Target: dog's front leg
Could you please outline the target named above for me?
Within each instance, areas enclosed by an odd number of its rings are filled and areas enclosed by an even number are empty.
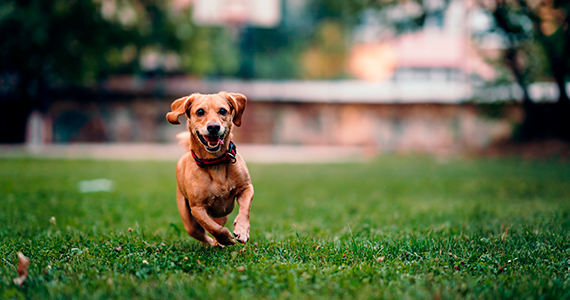
[[[227,228],[222,226],[216,222],[210,217],[205,208],[201,207],[191,207],[191,213],[193,216],[204,229],[214,236],[215,239],[222,245],[234,245],[235,243],[231,233]]]
[[[251,184],[238,196],[237,200],[239,207],[238,215],[236,217],[234,221],[234,234],[237,240],[238,241],[244,244],[249,240],[250,226],[250,221],[249,223],[250,215],[250,209],[254,194],[254,190]]]

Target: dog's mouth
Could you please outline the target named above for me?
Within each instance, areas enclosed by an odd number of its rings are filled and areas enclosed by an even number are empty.
[[[225,136],[225,133],[221,135],[201,135],[197,130],[196,132],[197,136],[200,141],[205,147],[208,152],[216,152],[220,150],[222,144],[223,145],[224,144],[223,140]]]

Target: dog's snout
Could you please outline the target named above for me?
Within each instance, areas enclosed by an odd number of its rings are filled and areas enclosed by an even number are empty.
[[[207,124],[207,129],[210,135],[218,134],[219,132],[221,127],[219,126],[221,125],[215,122],[211,122]]]

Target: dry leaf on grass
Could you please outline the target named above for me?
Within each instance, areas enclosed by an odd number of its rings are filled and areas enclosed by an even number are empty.
[[[30,263],[29,259],[20,252],[18,252],[19,265],[17,270],[19,277],[15,278],[13,281],[16,285],[21,286],[27,278],[28,274],[28,267]]]

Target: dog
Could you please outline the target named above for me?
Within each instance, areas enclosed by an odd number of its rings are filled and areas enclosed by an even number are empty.
[[[178,135],[181,144],[187,148],[187,152],[178,161],[176,169],[177,187],[177,207],[185,229],[189,235],[206,245],[223,247],[238,242],[244,244],[249,240],[250,224],[250,210],[254,192],[248,169],[243,159],[237,151],[232,139],[232,130],[234,125],[240,127],[242,118],[248,100],[243,94],[220,92],[216,94],[194,94],[175,100],[171,105],[171,111],[165,117],[170,124],[181,124],[178,120],[179,116],[186,114],[188,131]],[[234,222],[233,235],[225,226],[229,214],[234,210],[235,202],[239,205],[239,210]]]

